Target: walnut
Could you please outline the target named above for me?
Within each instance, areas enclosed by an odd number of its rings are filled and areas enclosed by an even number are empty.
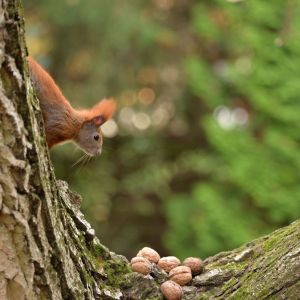
[[[180,266],[173,268],[169,273],[170,280],[171,280],[177,283],[182,286],[185,285],[192,280],[192,275],[191,270],[189,267],[185,266]]]
[[[177,257],[173,256],[162,257],[158,262],[158,265],[159,267],[167,272],[168,272],[172,269],[180,265],[181,262],[180,261]]]
[[[183,294],[181,286],[176,283],[176,282],[170,280],[163,283],[160,288],[162,293],[167,300],[179,300],[181,299]]]
[[[139,251],[137,255],[137,257],[143,257],[147,259],[151,262],[156,263],[159,261],[160,257],[160,256],[156,251],[151,248],[147,247],[145,247]]]
[[[193,275],[195,275],[200,274],[203,268],[203,263],[201,259],[200,258],[192,257],[188,257],[183,261],[183,265],[189,267],[191,270]]]
[[[133,257],[130,264],[133,271],[136,272],[140,273],[144,275],[146,275],[150,273],[151,271],[151,264],[149,260],[143,257]]]

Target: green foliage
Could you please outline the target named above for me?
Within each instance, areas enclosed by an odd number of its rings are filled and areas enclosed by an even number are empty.
[[[73,145],[57,147],[52,153],[57,176],[68,181],[73,189],[81,193],[84,199],[83,208],[105,244],[117,251],[131,256],[143,245],[153,246],[163,254],[177,255],[183,258],[189,255],[204,256],[232,248],[288,223],[300,216],[300,153],[299,149],[300,131],[300,79],[299,75],[300,63],[300,5],[295,1],[223,1],[129,1],[84,1],[76,0],[56,1],[31,1],[27,8],[28,20],[27,29],[32,51],[51,71],[75,106],[89,106],[102,97],[112,95],[118,99],[119,111],[115,118],[118,126],[118,135],[112,139],[105,138],[103,155],[84,166],[70,167],[80,156],[72,154]]]
[[[212,5],[200,4],[193,13],[193,22],[200,38],[218,48],[215,52],[221,53],[222,57],[209,58],[210,53],[204,53],[199,57],[187,58],[186,69],[190,79],[190,86],[193,93],[201,98],[212,110],[218,105],[223,105],[222,111],[226,114],[222,124],[221,113],[214,119],[212,115],[205,117],[201,123],[210,146],[210,155],[216,156],[222,163],[220,167],[213,169],[209,179],[195,185],[191,200],[192,206],[190,214],[195,221],[186,229],[196,242],[201,252],[206,254],[234,247],[259,235],[299,217],[300,206],[299,173],[299,129],[300,124],[299,109],[300,81],[297,70],[300,66],[299,49],[296,42],[300,36],[292,29],[300,25],[297,16],[300,6],[290,1],[284,2],[278,1],[274,2],[248,1],[236,5],[228,4],[221,8],[216,4]],[[247,126],[240,126],[231,120],[237,107],[247,112],[249,119]],[[180,239],[175,233],[179,230],[171,228],[169,243],[173,249]],[[174,211],[169,218],[179,219]],[[170,201],[169,211],[173,212],[172,205]],[[185,255],[184,249],[178,253]],[[184,213],[187,219],[190,213]]]

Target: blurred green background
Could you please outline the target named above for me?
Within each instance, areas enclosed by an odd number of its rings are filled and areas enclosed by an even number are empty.
[[[89,107],[104,97],[116,97],[118,104],[118,111],[113,120],[104,125],[104,154],[84,164],[71,167],[82,154],[71,144],[57,146],[51,152],[57,178],[68,181],[71,188],[83,196],[83,211],[96,230],[102,242],[115,251],[131,257],[144,245],[155,248],[163,255],[176,255],[182,258],[191,255],[204,257],[233,248],[291,222],[300,217],[300,2],[291,0],[260,1],[222,0],[191,1],[181,0],[89,0],[33,0],[25,1],[26,29],[29,52],[50,71],[74,107]]]

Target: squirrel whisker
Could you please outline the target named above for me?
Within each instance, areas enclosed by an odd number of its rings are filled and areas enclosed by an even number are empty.
[[[80,164],[80,162],[84,161],[85,157],[86,159],[87,154],[84,153],[72,166],[72,168],[79,164]]]

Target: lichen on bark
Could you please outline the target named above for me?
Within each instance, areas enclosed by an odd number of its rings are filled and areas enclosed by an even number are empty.
[[[204,273],[194,278],[192,285],[196,288],[190,292],[190,296],[185,297],[185,299],[221,299],[297,299],[300,289],[300,221],[296,221],[289,226],[278,230],[268,236],[263,237],[251,242],[240,248],[226,253],[221,253],[205,260],[205,268]]]

